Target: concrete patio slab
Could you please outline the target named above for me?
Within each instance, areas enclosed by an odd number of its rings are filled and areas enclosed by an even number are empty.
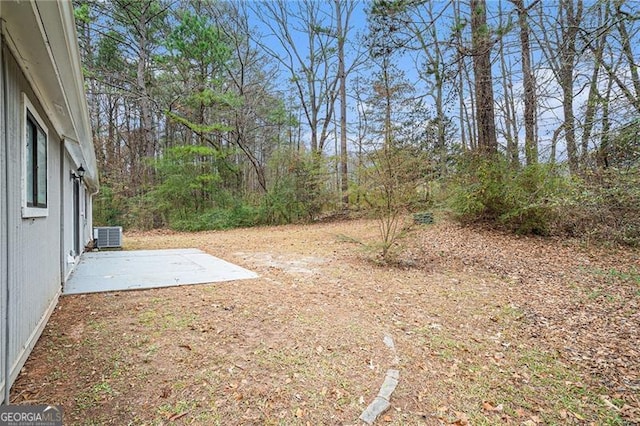
[[[258,274],[210,255],[198,249],[172,249],[170,250],[153,250],[90,252],[84,254],[63,288],[63,294],[74,294],[155,288],[257,278]]]

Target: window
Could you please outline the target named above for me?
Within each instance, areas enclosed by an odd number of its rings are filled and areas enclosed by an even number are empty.
[[[23,180],[24,184],[23,195],[23,217],[37,217],[45,216],[49,213],[47,209],[48,203],[47,197],[48,191],[48,133],[46,128],[34,108],[25,95],[23,95],[24,101],[24,169]]]

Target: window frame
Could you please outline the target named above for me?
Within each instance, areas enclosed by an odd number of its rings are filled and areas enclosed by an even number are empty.
[[[48,216],[50,176],[49,157],[49,131],[43,120],[34,106],[25,93],[22,93],[23,103],[21,118],[22,174],[22,218],[29,218],[44,217]],[[39,174],[40,163],[39,158],[39,135],[43,135],[45,139],[44,144],[44,176]],[[29,132],[27,127],[31,127],[32,142],[31,159],[28,158],[27,139]],[[45,189],[44,190],[44,203],[39,201],[39,190],[38,186],[42,183],[41,178],[44,178]],[[31,194],[28,193],[31,187]]]

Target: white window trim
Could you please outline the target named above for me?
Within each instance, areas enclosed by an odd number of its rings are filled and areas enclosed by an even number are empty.
[[[47,217],[49,214],[49,189],[51,180],[50,177],[50,164],[49,159],[50,155],[49,144],[50,141],[48,128],[39,114],[37,110],[33,105],[24,91],[22,94],[22,100],[21,131],[21,141],[22,163],[21,182],[22,204],[22,218],[28,218]],[[32,116],[44,132],[47,139],[47,207],[29,207],[27,203],[27,166],[26,149],[27,127],[27,110]]]

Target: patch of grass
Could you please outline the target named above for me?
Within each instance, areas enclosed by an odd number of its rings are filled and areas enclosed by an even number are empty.
[[[217,410],[213,402],[210,407],[206,411],[202,411],[198,413],[193,417],[195,424],[202,424],[219,426],[224,424],[220,415]]]
[[[104,399],[114,394],[110,384],[106,381],[102,381],[95,384],[88,390],[79,393],[75,398],[76,403],[78,408],[84,410],[92,408],[96,406]]]
[[[103,350],[103,346],[99,341],[98,339],[89,337],[85,337],[87,338],[82,339],[80,343],[81,346],[86,349],[95,354],[100,352]]]
[[[449,350],[458,349],[462,349],[464,345],[456,340],[446,336],[440,335],[432,335],[431,342],[433,347],[441,349],[451,349]]]
[[[68,377],[67,373],[56,368],[53,371],[48,377],[48,379],[54,382],[64,379]]]
[[[154,327],[160,330],[178,330],[186,328],[190,325],[197,319],[197,315],[193,313],[175,313],[171,312],[162,314],[155,310],[150,310],[140,313],[138,317],[139,322],[147,327]]]
[[[111,361],[113,368],[109,376],[113,379],[120,377],[123,373],[125,369],[125,367],[121,361],[119,356],[114,356],[116,357],[112,357],[110,361]]]
[[[284,348],[280,350],[273,349],[264,353],[264,357],[260,357],[268,366],[278,365],[285,366],[290,372],[293,367],[307,367],[311,361],[306,355],[293,349]]]
[[[530,373],[526,385],[520,387],[516,396],[524,400],[519,402],[522,407],[525,399],[539,402],[545,407],[552,407],[540,413],[543,420],[548,424],[562,424],[567,420],[562,417],[562,413],[579,419],[596,420],[600,423],[612,420],[617,417],[605,409],[604,405],[598,396],[582,382],[581,377],[560,361],[555,354],[536,350],[528,350],[520,354],[517,366],[521,371]],[[533,405],[530,410],[541,409]]]
[[[161,327],[166,330],[169,329],[175,330],[178,329],[183,329],[187,328],[197,320],[197,315],[193,313],[178,314],[172,313],[168,313],[162,317],[162,322]]]
[[[106,416],[101,416],[96,418],[84,419],[82,425],[85,426],[100,426],[106,424],[110,421],[112,421],[112,419]]]
[[[613,294],[606,292],[604,288],[595,288],[587,291],[587,296],[589,300],[596,300],[600,299],[605,300],[610,303],[617,302],[621,300],[621,296],[617,294]]]
[[[134,348],[140,348],[150,343],[151,339],[148,335],[145,335],[141,336],[136,336],[131,339],[131,344],[130,346]]]
[[[485,415],[480,413],[476,413],[470,417],[470,424],[480,426],[491,426],[495,424],[495,419],[491,419],[486,416]]]
[[[158,316],[157,312],[153,310],[150,310],[143,312],[138,315],[138,319],[140,323],[146,326],[150,326],[153,325],[156,320]]]
[[[640,272],[633,267],[632,267],[627,271],[620,271],[614,268],[609,269],[607,273],[608,276],[615,279],[620,279],[620,280],[633,283],[640,286]]]
[[[181,400],[171,404],[164,404],[157,408],[157,414],[163,418],[163,419],[167,419],[175,415],[179,415],[183,413],[188,412],[192,410],[196,407],[196,402],[192,401],[187,401]]]
[[[185,389],[189,386],[189,384],[193,382],[192,380],[188,381],[182,380],[175,380],[171,386],[173,390],[177,391],[181,391]]]
[[[145,354],[145,358],[148,358],[153,356],[158,352],[159,348],[160,347],[156,344],[153,344],[148,347],[146,352]]]
[[[171,330],[179,331],[185,329],[192,325],[197,318],[196,314],[191,312],[177,313],[170,312],[162,314],[154,310],[150,310],[141,313],[138,317],[138,321],[147,327],[152,327],[158,330],[164,330],[162,331]]]
[[[447,384],[456,395],[455,411],[463,412],[470,418],[470,424],[478,425],[504,423],[504,415],[520,424],[528,420],[535,415],[545,424],[558,425],[573,421],[607,425],[623,425],[622,419],[600,399],[600,393],[605,394],[605,389],[601,392],[583,383],[581,377],[568,366],[562,363],[555,354],[535,349],[521,349],[514,351],[500,363],[476,361],[469,365],[460,364],[453,381],[448,379]],[[489,401],[494,407],[502,404],[502,410],[494,412],[483,410],[483,401]],[[455,346],[444,339],[444,346]]]
[[[633,284],[640,286],[640,271],[633,266],[626,270],[619,270],[615,268],[606,269],[594,268],[583,268],[583,270],[593,275],[604,279],[608,283],[613,283],[617,281],[625,282]]]
[[[437,330],[431,329],[426,329],[432,333],[429,336],[429,346],[432,350],[437,351],[440,357],[446,360],[453,360],[458,352],[467,350],[464,343],[460,342],[457,340],[442,333],[438,333]]]
[[[96,331],[102,331],[106,329],[107,325],[108,324],[104,321],[94,320],[90,320],[87,324],[90,328]]]
[[[524,315],[523,311],[520,308],[510,304],[500,307],[499,317],[509,321],[516,321],[522,319]]]
[[[336,237],[336,241],[342,243],[348,243],[357,244],[363,246],[367,244],[365,243],[360,240],[350,236],[343,234],[337,234]]]

